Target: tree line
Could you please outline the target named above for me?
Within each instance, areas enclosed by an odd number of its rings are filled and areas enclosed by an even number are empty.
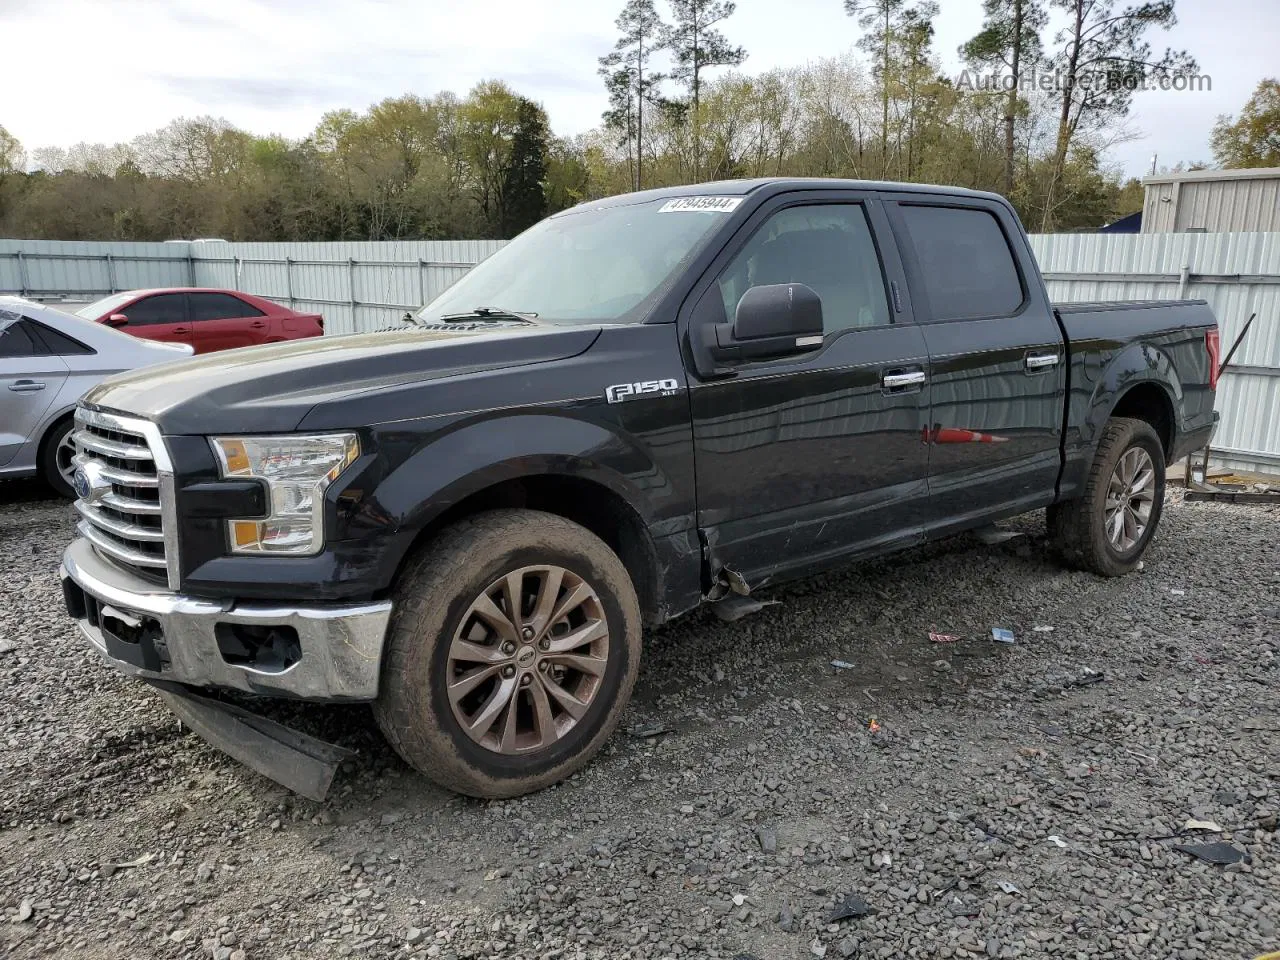
[[[954,184],[1005,193],[1032,231],[1088,229],[1141,208],[1141,187],[1107,167],[1107,149],[1134,135],[1126,125],[1134,92],[1150,82],[1195,78],[1196,61],[1184,51],[1155,51],[1152,38],[1175,23],[1174,0],[1146,0],[1120,9],[1113,0],[984,0],[982,29],[959,49],[964,69],[945,76],[934,43],[935,0],[841,0],[859,35],[856,51],[793,68],[748,72],[748,51],[730,40],[733,0],[667,0],[666,18],[652,0],[628,0],[617,20],[618,42],[598,63],[609,104],[598,129],[573,137],[555,136],[542,106],[499,81],[484,81],[462,98],[450,92],[389,98],[362,112],[339,110],[325,114],[311,134],[298,140],[250,134],[216,118],[181,119],[128,143],[25,150],[0,127],[0,235],[62,239],[154,240],[214,236],[235,240],[368,240],[509,237],[549,213],[587,200],[635,189],[734,177],[817,176]],[[1265,79],[1238,118],[1223,117],[1213,131],[1212,148],[1222,165],[1280,164],[1280,83]],[[1062,27],[1047,37],[1051,13]]]

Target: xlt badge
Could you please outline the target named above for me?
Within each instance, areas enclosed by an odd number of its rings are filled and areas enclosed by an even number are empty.
[[[648,394],[658,394],[664,396],[670,396],[678,393],[679,385],[675,379],[667,379],[644,381],[611,385],[606,388],[605,395],[608,403],[612,404],[621,402],[630,397]]]

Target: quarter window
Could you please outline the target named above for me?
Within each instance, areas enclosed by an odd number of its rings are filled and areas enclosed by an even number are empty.
[[[891,321],[883,274],[864,209],[859,204],[826,204],[792,207],[781,210],[764,223],[735,258],[718,281],[727,319],[733,318],[742,295],[753,286],[797,282],[811,287],[822,299],[824,330],[828,334],[846,329],[882,325]]]
[[[48,352],[32,331],[30,322],[14,314],[0,311],[0,357],[24,357],[44,355]]]
[[[1020,309],[1024,296],[1013,253],[996,217],[989,211],[980,209],[904,204],[899,207],[920,271],[920,282],[927,296],[933,319],[969,319],[1010,315]]]

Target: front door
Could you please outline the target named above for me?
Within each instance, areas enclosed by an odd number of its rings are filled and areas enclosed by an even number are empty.
[[[181,293],[163,293],[143,297],[119,311],[127,317],[128,322],[122,329],[133,336],[165,342],[192,343],[191,325],[188,320],[185,295]]]
[[[928,420],[927,352],[921,330],[912,321],[895,249],[875,239],[889,235],[882,211],[872,197],[854,192],[828,191],[810,194],[784,194],[765,204],[739,231],[691,297],[687,322],[692,326],[731,319],[743,294],[752,286],[800,281],[818,292],[823,304],[824,336],[821,349],[798,357],[745,363],[726,373],[693,373],[690,378],[699,523],[713,570],[727,566],[744,575],[752,587],[897,541],[918,540],[927,500],[927,449],[920,436]]]
[[[1061,435],[1065,402],[1065,343],[1042,286],[1018,267],[1033,257],[1011,212],[1001,203],[979,199],[933,198],[902,194],[887,203],[887,212],[900,239],[904,265],[911,279],[916,311],[929,351],[933,418],[928,432],[933,519],[931,533],[938,535],[972,526],[981,519],[1012,515],[1053,501],[1061,467]]]

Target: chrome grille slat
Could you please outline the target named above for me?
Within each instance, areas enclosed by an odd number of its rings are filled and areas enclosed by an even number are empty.
[[[166,566],[165,556],[147,554],[132,550],[121,544],[112,540],[87,521],[81,521],[76,529],[100,551],[129,565],[163,570]]]
[[[102,437],[82,429],[74,434],[73,439],[78,449],[85,449],[108,456],[126,460],[142,460],[149,461],[154,460],[150,451],[146,446],[139,446],[119,442]]]
[[[82,501],[76,500],[75,507],[84,518],[94,525],[120,538],[153,543],[162,543],[164,538],[162,529],[125,522],[109,516]]]
[[[90,472],[91,484],[97,484],[90,496],[76,501],[75,507],[82,518],[76,527],[103,557],[151,576],[163,571],[171,588],[178,588],[172,466],[158,429],[148,421],[80,407],[75,415],[77,429],[71,435],[77,451],[74,463]]]
[[[97,459],[101,466],[101,470],[104,477],[116,484],[141,488],[158,488],[158,478],[153,474],[144,474],[110,466],[96,457],[87,459]],[[78,454],[73,460],[78,466],[88,461],[83,455]]]

